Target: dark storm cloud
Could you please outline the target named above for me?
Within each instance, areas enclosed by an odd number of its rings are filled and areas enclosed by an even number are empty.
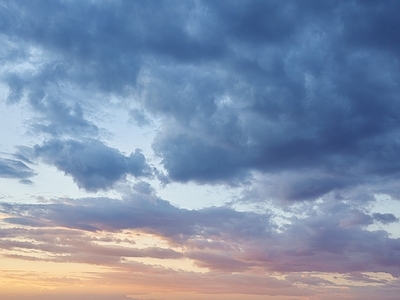
[[[20,160],[8,159],[0,158],[0,177],[6,178],[10,178],[19,179],[21,183],[30,184],[33,182],[29,179],[35,175],[36,175],[34,171],[21,161]]]
[[[54,136],[79,134],[94,137],[100,128],[91,122],[84,103],[93,102],[83,91],[99,95],[96,101],[105,107],[110,95],[125,96],[126,102],[137,101],[130,113],[132,121],[139,126],[149,124],[153,116],[161,119],[161,129],[153,144],[154,150],[161,158],[170,180],[183,182],[240,184],[249,180],[255,170],[274,179],[280,177],[288,189],[283,195],[269,194],[289,202],[315,199],[332,192],[388,181],[396,181],[400,173],[400,132],[399,43],[395,40],[400,27],[395,13],[400,5],[395,1],[380,3],[368,1],[245,1],[222,2],[208,1],[166,1],[161,3],[148,1],[85,2],[6,1],[0,10],[2,39],[9,47],[2,54],[3,60],[15,65],[29,64],[32,68],[8,68],[1,77],[9,87],[8,103],[14,103],[26,98],[39,117],[34,120],[34,129]],[[388,193],[394,195],[396,188],[387,186]],[[303,179],[296,179],[300,174],[308,174]]]
[[[27,224],[39,228],[45,223],[52,228],[59,226],[90,231],[112,232],[133,229],[156,235],[168,241],[172,246],[184,249],[182,254],[150,248],[143,252],[131,251],[120,249],[95,249],[91,246],[83,247],[89,251],[97,251],[99,261],[116,260],[119,255],[162,257],[169,258],[185,257],[194,260],[198,266],[225,272],[235,272],[259,268],[279,272],[336,272],[340,273],[359,272],[384,272],[400,277],[400,239],[392,238],[383,230],[373,231],[365,229],[377,219],[393,219],[385,214],[371,214],[341,200],[331,203],[307,204],[301,209],[303,217],[291,216],[284,225],[275,223],[273,215],[268,213],[241,212],[225,207],[213,207],[196,210],[180,209],[159,198],[151,191],[146,191],[142,185],[141,193],[133,192],[122,200],[105,198],[65,199],[54,200],[47,204],[1,204],[1,212],[10,216],[3,220],[15,224]],[[13,228],[3,234],[8,240],[4,243],[11,247],[35,247],[28,244],[16,244],[9,241]],[[41,224],[34,224],[33,219],[40,220]],[[76,241],[76,245],[81,245],[83,241]],[[89,258],[80,257],[85,261]]]
[[[48,141],[41,145],[34,146],[34,155],[50,165],[54,165],[58,169],[68,175],[72,176],[78,186],[89,191],[96,191],[102,189],[108,189],[117,181],[130,174],[136,177],[146,177],[151,176],[151,169],[142,153],[137,149],[128,156],[126,156],[114,148],[109,147],[99,141],[93,140],[78,141],[72,140],[57,140],[53,139]]]

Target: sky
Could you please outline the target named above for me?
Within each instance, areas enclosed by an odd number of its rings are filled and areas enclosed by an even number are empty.
[[[400,284],[400,40],[400,1],[310,0],[216,1],[210,0],[164,1],[0,0],[0,298],[10,300],[86,299],[91,300],[213,300],[398,299]]]

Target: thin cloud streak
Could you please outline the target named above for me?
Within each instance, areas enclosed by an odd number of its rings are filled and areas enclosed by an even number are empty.
[[[61,241],[52,241],[53,245],[40,245],[8,241],[1,245],[4,249],[21,248],[31,248],[56,253],[60,251],[69,253],[69,256],[59,258],[74,261],[74,254],[82,252],[81,245],[88,255],[88,259],[96,261],[96,252],[100,261],[104,258],[118,261],[121,257],[141,257],[146,256],[158,258],[189,258],[199,267],[217,271],[238,272],[255,268],[277,272],[310,272],[314,271],[335,273],[366,272],[386,272],[396,277],[400,276],[400,239],[391,238],[385,231],[372,231],[364,229],[375,222],[381,222],[376,213],[371,215],[364,211],[342,202],[317,205],[303,219],[292,215],[286,225],[280,226],[275,222],[272,214],[264,214],[252,212],[240,212],[227,207],[214,207],[197,210],[179,209],[152,194],[148,195],[133,193],[122,200],[103,198],[94,198],[61,200],[47,204],[1,204],[2,212],[10,216],[3,219],[8,223],[21,225],[63,227],[85,230],[91,232],[131,230],[138,230],[158,236],[168,242],[170,246],[180,248],[179,252],[154,248],[139,251],[109,247],[99,247],[79,241],[79,248],[73,243],[69,252],[68,247],[58,248],[57,243],[65,244]],[[386,218],[398,223],[393,214],[385,214]],[[78,255],[76,259],[80,262],[82,257]]]

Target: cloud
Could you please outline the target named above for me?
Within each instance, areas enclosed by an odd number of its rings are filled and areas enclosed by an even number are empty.
[[[33,182],[29,179],[37,174],[34,171],[21,161],[19,160],[10,159],[6,159],[0,158],[0,177],[6,178],[10,178],[19,179],[21,183],[27,184],[31,184]]]
[[[53,165],[58,169],[68,175],[72,176],[79,187],[91,191],[105,190],[112,187],[113,184],[119,180],[123,179],[126,175],[130,174],[136,177],[146,177],[151,176],[151,169],[144,156],[138,148],[127,157],[114,148],[111,148],[99,141],[93,140],[86,140],[81,142],[73,140],[59,140],[53,139],[34,147],[34,155],[48,164]]]
[[[132,122],[138,126],[143,127],[141,126],[149,125],[151,124],[151,120],[143,113],[143,111],[137,109],[133,109],[129,112]]]
[[[229,182],[235,178],[242,180],[249,172],[258,171],[268,174],[288,174],[287,187],[295,193],[284,197],[288,200],[295,201],[307,199],[315,199],[331,191],[368,183],[373,176],[387,177],[398,176],[399,167],[394,163],[398,147],[398,118],[396,114],[398,88],[395,84],[398,75],[397,56],[391,53],[356,47],[343,48],[347,43],[346,30],[351,31],[356,27],[349,24],[340,33],[340,16],[358,15],[357,7],[369,6],[357,1],[352,7],[340,2],[333,11],[330,5],[314,7],[304,10],[295,4],[265,4],[253,2],[249,4],[237,4],[230,6],[209,4],[225,38],[222,42],[230,46],[223,63],[204,62],[196,71],[189,65],[153,67],[146,90],[153,90],[143,104],[153,111],[173,117],[176,122],[168,125],[155,141],[154,148],[163,160],[164,166],[173,180],[185,182],[192,180],[200,183]],[[264,19],[256,16],[272,11],[286,14],[284,19],[274,23],[274,34],[266,30],[259,30],[269,25],[262,23]],[[291,181],[290,176],[305,173],[311,174],[300,183]],[[300,193],[298,186],[303,184],[314,189]],[[205,71],[208,67],[216,70],[211,79]],[[219,15],[219,8],[225,15],[234,14],[235,18],[224,18]],[[158,73],[169,79],[168,84],[160,77]],[[383,17],[387,5],[379,14]],[[189,75],[181,79],[183,71]],[[326,19],[317,18],[317,12]],[[167,103],[162,101],[167,98],[172,100]],[[306,17],[312,21],[304,22]],[[244,32],[252,32],[253,36]]]
[[[133,298],[123,295],[111,295],[81,294],[65,295],[61,295],[57,294],[56,296],[53,294],[48,295],[43,293],[39,295],[32,294],[14,295],[7,295],[7,299],[14,300],[20,300],[28,298],[34,300],[50,300],[55,298],[53,297],[56,297],[61,300],[71,300],[79,298],[80,299],[85,298],[83,299],[92,300],[135,300],[135,298]]]
[[[396,277],[400,276],[399,270],[400,258],[399,253],[400,239],[391,238],[385,230],[373,231],[366,229],[377,219],[378,214],[372,215],[354,205],[341,201],[335,203],[323,202],[317,205],[307,205],[294,211],[285,223],[277,223],[272,213],[241,212],[227,207],[213,207],[196,210],[180,209],[153,194],[133,192],[122,200],[106,198],[60,199],[48,204],[1,204],[2,212],[10,216],[4,220],[13,224],[20,224],[34,226],[64,227],[92,232],[120,232],[124,230],[136,230],[157,236],[168,242],[171,247],[178,247],[182,252],[150,248],[139,253],[135,250],[95,247],[84,244],[85,252],[99,254],[94,257],[75,250],[68,258],[79,262],[100,263],[118,263],[118,257],[147,255],[153,257],[166,258],[188,258],[194,261],[197,266],[204,267],[214,271],[237,272],[249,271],[254,268],[283,273],[300,272],[348,273],[353,272],[383,272],[391,274]],[[32,244],[17,245],[13,242],[13,247],[37,247]],[[40,220],[41,224],[35,224],[32,220]],[[72,247],[79,248],[74,241]]]
[[[73,105],[69,105],[57,99],[48,99],[43,92],[29,94],[29,99],[31,106],[42,116],[36,119],[32,130],[49,134],[52,136],[59,136],[65,134],[72,135],[77,132],[82,136],[96,136],[98,133],[98,127],[85,119],[83,115],[82,107],[76,101]]]
[[[373,216],[373,218],[379,222],[384,223],[382,224],[387,224],[400,221],[399,220],[399,218],[398,218],[394,215],[390,213],[383,213],[385,214],[378,213],[374,213]]]
[[[242,179],[246,178],[246,173],[235,167],[241,164],[238,158],[240,158],[240,150],[235,149],[229,150],[222,149],[217,145],[208,144],[186,134],[175,135],[167,134],[161,137],[155,142],[154,147],[155,151],[162,157],[162,161],[164,166],[168,171],[170,178],[177,181],[186,182],[195,179],[200,183],[216,182],[231,179],[233,184],[238,177]],[[180,161],[183,163],[178,163]]]
[[[248,3],[237,2],[230,4],[203,1],[182,3],[173,1],[159,5],[134,1],[109,3],[54,2],[42,9],[43,2],[11,2],[2,10],[2,27],[4,42],[11,46],[2,54],[12,66],[27,64],[25,68],[6,68],[1,78],[9,87],[8,103],[14,103],[25,98],[37,116],[33,120],[33,130],[57,137],[83,135],[94,139],[102,128],[92,122],[96,114],[89,106],[107,107],[111,94],[137,102],[129,106],[131,120],[138,126],[149,125],[154,117],[160,118],[161,130],[152,145],[172,181],[184,182],[241,184],[257,172],[273,176],[288,176],[284,180],[289,192],[281,197],[288,202],[316,199],[330,192],[369,184],[378,178],[383,181],[398,179],[399,128],[398,115],[398,44],[391,38],[398,29],[397,20],[393,13],[398,6],[394,1],[382,5],[360,1],[317,4],[310,2],[299,5],[296,1],[276,2],[252,1]],[[20,51],[16,45],[29,45],[30,50]],[[304,173],[309,175],[300,181],[291,179]]]

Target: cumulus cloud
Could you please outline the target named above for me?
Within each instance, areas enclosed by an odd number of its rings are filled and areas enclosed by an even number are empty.
[[[136,177],[146,177],[151,176],[151,169],[144,156],[138,148],[127,157],[114,148],[109,147],[97,140],[86,140],[81,142],[73,140],[58,140],[54,139],[48,141],[41,145],[34,146],[34,155],[42,159],[47,163],[54,166],[61,171],[68,175],[72,176],[74,180],[80,187],[90,191],[104,190],[110,188],[114,183],[130,174]]]
[[[34,129],[55,136],[66,134],[96,136],[99,127],[85,117],[89,114],[83,104],[94,100],[81,101],[84,89],[105,95],[111,94],[134,98],[143,109],[130,109],[131,120],[138,126],[150,125],[152,116],[162,116],[162,129],[152,145],[160,158],[172,181],[207,183],[238,183],[248,179],[254,171],[270,174],[289,174],[285,184],[294,192],[284,195],[287,201],[315,199],[332,191],[363,184],[372,177],[396,179],[400,169],[397,163],[399,150],[398,93],[398,46],[387,32],[396,32],[398,25],[394,14],[398,4],[390,1],[384,5],[361,1],[329,3],[324,4],[268,1],[235,2],[228,4],[209,1],[190,2],[142,3],[136,1],[107,3],[56,2],[46,6],[46,13],[41,8],[42,2],[10,2],[2,12],[2,30],[7,43],[29,44],[33,50],[20,52],[11,46],[3,55],[12,63],[26,62],[35,72],[18,69],[4,71],[3,79],[9,86],[8,102],[13,104],[26,96],[30,105],[40,117],[34,120]],[[289,178],[303,172],[311,173],[300,182]],[[71,86],[78,92],[73,95],[66,90]],[[297,191],[299,184],[305,186],[304,191]],[[106,103],[108,98],[100,96],[101,102]]]

